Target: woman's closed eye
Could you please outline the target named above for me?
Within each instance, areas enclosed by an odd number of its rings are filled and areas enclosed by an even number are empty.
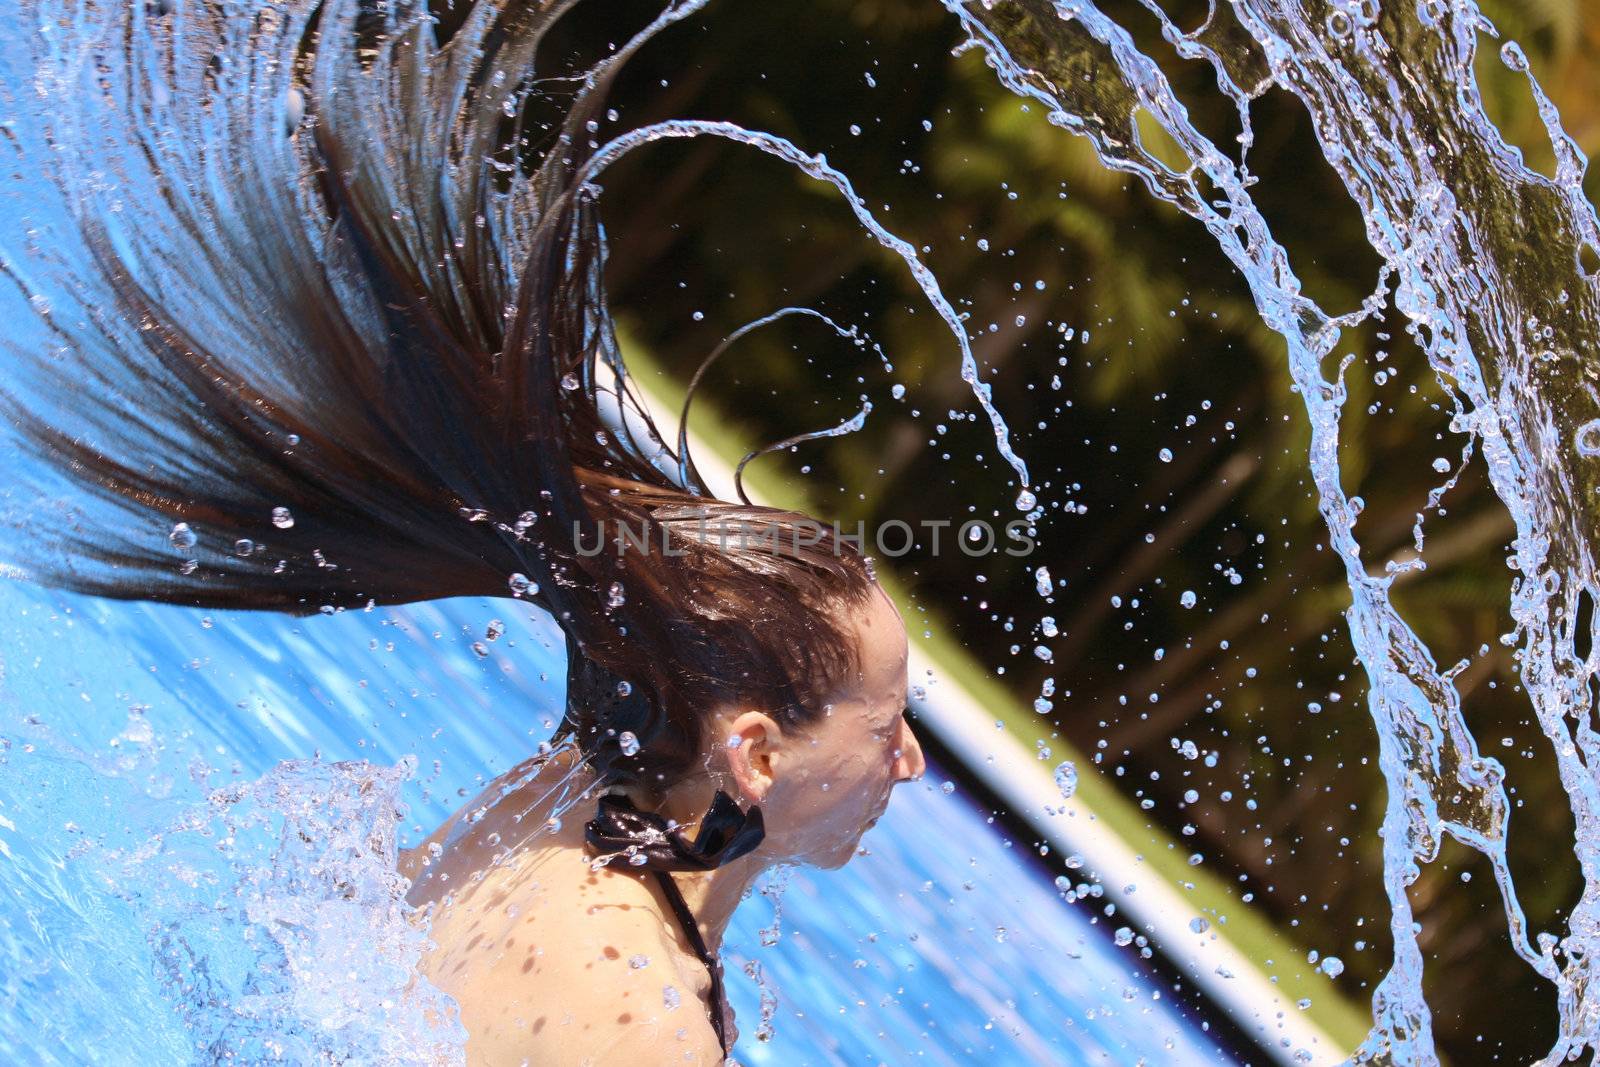
[[[872,739],[881,744],[887,745],[898,739],[905,715],[909,712],[908,704],[888,723],[871,731]],[[895,754],[899,754],[898,749]]]

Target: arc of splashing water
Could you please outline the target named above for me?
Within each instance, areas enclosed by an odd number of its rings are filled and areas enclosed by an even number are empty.
[[[1239,4],[1240,19],[1312,115],[1320,144],[1362,212],[1370,242],[1398,276],[1397,304],[1415,326],[1429,360],[1472,404],[1471,427],[1483,440],[1488,477],[1516,524],[1511,615],[1526,640],[1519,654],[1521,678],[1552,750],[1576,825],[1575,851],[1585,883],[1557,958],[1555,937],[1540,937],[1541,971],[1557,983],[1561,1030],[1548,1061],[1563,1061],[1600,1042],[1600,738],[1590,725],[1597,656],[1578,657],[1575,644],[1581,590],[1598,593],[1594,553],[1600,532],[1599,465],[1583,454],[1582,434],[1600,412],[1595,349],[1600,337],[1600,293],[1580,262],[1583,248],[1600,244],[1600,225],[1581,188],[1585,161],[1514,43],[1501,49],[1507,65],[1524,73],[1558,164],[1553,180],[1529,170],[1482,110],[1472,64],[1479,32],[1494,32],[1471,0],[1394,9],[1416,14],[1407,36],[1391,45],[1361,10],[1342,23],[1313,21],[1294,4],[1249,0]],[[1405,67],[1418,67],[1431,60],[1441,77],[1423,81],[1410,108],[1363,87],[1380,77],[1391,84]],[[1450,147],[1436,162],[1431,143]],[[1290,52],[1303,62],[1283,64]]]
[[[1265,321],[1288,341],[1291,373],[1308,411],[1312,433],[1310,464],[1331,543],[1344,562],[1351,592],[1350,634],[1369,679],[1369,705],[1380,735],[1380,761],[1389,789],[1384,821],[1385,887],[1390,900],[1395,962],[1374,996],[1375,1030],[1356,1058],[1423,1064],[1435,1062],[1429,1011],[1422,994],[1422,960],[1406,890],[1447,832],[1488,857],[1501,892],[1514,947],[1535,970],[1558,984],[1563,1034],[1550,1058],[1564,1058],[1594,1041],[1596,1008],[1588,1004],[1595,929],[1597,846],[1592,774],[1580,762],[1563,722],[1573,688],[1549,685],[1557,620],[1547,608],[1552,585],[1540,580],[1552,534],[1528,498],[1536,456],[1493,422],[1498,414],[1516,431],[1522,424],[1492,403],[1461,324],[1424,314],[1451,285],[1451,276],[1404,241],[1405,230],[1380,196],[1357,197],[1386,266],[1377,291],[1356,314],[1332,318],[1300,293],[1298,280],[1247,191],[1248,176],[1194,128],[1158,66],[1135,47],[1130,36],[1089,1],[985,3],[980,12],[960,0],[945,0],[1008,89],[1047,105],[1051,122],[1089,137],[1103,164],[1138,175],[1152,192],[1203,223],[1245,277]],[[1342,363],[1335,381],[1325,381],[1319,366],[1344,329],[1377,312],[1391,275],[1398,276],[1400,310],[1442,332],[1424,341],[1431,361],[1447,368],[1475,404],[1473,415],[1457,421],[1483,435],[1492,478],[1519,524],[1518,555],[1526,575],[1513,602],[1514,617],[1528,635],[1522,673],[1557,752],[1578,825],[1586,887],[1565,945],[1570,963],[1560,971],[1548,935],[1534,951],[1506,862],[1505,831],[1509,808],[1500,764],[1479,754],[1449,674],[1440,674],[1428,650],[1387,598],[1390,579],[1368,577],[1352,529],[1357,514],[1341,485],[1337,460],[1338,419],[1345,398]],[[1291,43],[1266,31],[1267,14],[1284,20],[1294,5],[1238,0],[1243,20],[1256,36],[1278,45],[1269,51],[1270,72],[1301,70],[1308,19],[1292,23],[1302,34]],[[1030,42],[1062,50],[1036,58],[1066,62],[1070,49],[1090,50],[1103,61],[1088,89],[1021,62],[1006,45]],[[1176,30],[1151,0],[1143,0],[1183,55],[1206,57],[1217,69],[1219,86],[1238,105],[1249,148],[1248,100],[1262,87],[1239,85],[1219,53]],[[1144,108],[1188,155],[1192,166],[1181,174],[1162,165],[1139,143],[1136,108]],[[1339,140],[1340,129],[1309,99],[1326,155],[1345,173],[1360,159],[1404,159],[1403,145],[1361,154]],[[1567,179],[1568,205],[1577,206],[1575,151],[1554,122],[1553,109],[1537,94]],[[1225,213],[1206,201],[1194,179],[1203,173],[1225,197]],[[1584,714],[1576,742],[1586,754],[1598,750]],[[1572,211],[1578,233],[1593,235],[1593,211]],[[1423,226],[1421,250],[1440,247],[1436,226]],[[1366,131],[1410,127],[1364,125],[1359,107],[1347,125]],[[1370,171],[1346,178],[1351,185],[1379,185]],[[1593,653],[1585,672],[1570,656],[1568,673],[1594,673]],[[1458,17],[1469,24],[1476,8],[1461,2]]]
[[[318,108],[312,120],[330,126],[351,149],[346,164],[395,205],[392,236],[419,262],[440,262],[446,289],[470,275],[487,286],[482,307],[434,294],[461,316],[466,329],[492,339],[494,313],[511,314],[519,251],[544,212],[537,183],[511,175],[504,196],[486,188],[496,162],[486,157],[499,114],[515,116],[528,87],[534,47],[576,0],[560,0],[517,15],[517,32],[486,46],[491,28],[508,7],[502,0],[479,0],[446,46],[436,46],[425,4],[397,4],[385,45],[361,63],[350,62],[349,48],[317,48],[307,79],[315,100],[354,103]],[[58,12],[73,32],[56,32],[44,45],[50,85],[71,94],[84,76],[83,55],[72,50],[79,37],[102,31],[123,50],[122,60],[141,75],[120,83],[133,137],[150,143],[108,160],[108,170],[130,174],[130,188],[146,177],[171,190],[166,224],[118,232],[118,241],[133,246],[176,230],[218,233],[214,245],[189,249],[216,267],[198,275],[222,280],[264,258],[248,255],[241,227],[213,225],[240,213],[214,212],[207,198],[230,207],[236,188],[249,189],[256,203],[282,204],[284,218],[318,219],[314,191],[304,182],[272,183],[271,175],[299,173],[309,163],[302,139],[284,136],[305,115],[292,56],[318,11],[323,41],[356,40],[357,0],[296,0],[281,9],[230,13],[224,26],[155,19],[145,7],[40,2],[34,5],[43,26]],[[962,376],[988,417],[1000,452],[1019,480],[1018,507],[1030,511],[1036,503],[1025,464],[1016,453],[958,316],[911,245],[880,224],[842,173],[781,138],[725,123],[677,122],[636,130],[607,144],[586,164],[586,181],[630,149],[665,138],[715,136],[750,145],[836,187],[872,238],[901,257],[960,346]],[[642,30],[587,74],[557,144],[582,136],[583,116],[594,114],[608,80],[629,56],[660,30],[703,9],[709,0],[673,0]],[[316,263],[323,234],[286,224],[267,234],[286,248],[283,258]],[[77,179],[68,160],[58,162],[62,187],[105,188],[98,174]],[[212,84],[195,67],[214,51],[222,59]],[[172,138],[167,132],[180,123],[195,123],[201,138]],[[1,257],[0,268],[31,294],[26,274]],[[158,248],[128,247],[132,260],[169,258]],[[199,108],[168,84],[187,86],[208,104]],[[244,339],[266,324],[239,321],[235,333]],[[546,166],[566,165],[559,150],[549,154]],[[255,281],[271,292],[280,280],[267,278]],[[190,140],[204,141],[206,152],[189,149]]]
[[[688,418],[693,401],[704,376],[725,352],[745,336],[768,325],[794,315],[803,315],[817,319],[829,327],[841,338],[860,342],[859,332],[854,328],[846,328],[819,310],[802,306],[788,306],[746,323],[724,338],[700,363],[686,388],[678,422],[676,468],[680,484],[707,493],[704,480],[695,468],[688,446]],[[862,428],[866,412],[862,412],[862,421],[849,420],[831,432],[824,432],[819,436],[836,436]],[[803,442],[792,438],[744,457],[746,462],[760,454]],[[806,435],[805,440],[817,439]],[[736,490],[739,479],[736,471]]]
[[[667,139],[717,137],[754,148],[788,162],[810,176],[834,186],[864,229],[882,246],[898,255],[906,264],[919,287],[956,339],[961,355],[961,373],[988,418],[1000,454],[1015,473],[1019,481],[1018,510],[1031,511],[1036,503],[1025,463],[1010,445],[1010,430],[992,399],[992,385],[983,381],[962,321],[942,292],[934,276],[909,243],[887,230],[867,207],[846,175],[829,165],[824,156],[807,154],[785,138],[722,121],[669,120],[633,129],[602,145],[580,173],[580,181],[590,184],[607,167],[635,148]]]
[[[1416,941],[1404,885],[1417,848],[1407,809],[1422,809],[1421,826],[1434,826],[1429,793],[1414,786],[1404,760],[1394,758],[1393,746],[1400,743],[1396,712],[1410,712],[1409,740],[1419,752],[1435,751],[1437,734],[1429,705],[1392,707],[1384,698],[1396,688],[1384,682],[1388,663],[1383,631],[1406,629],[1387,599],[1385,583],[1367,578],[1352,531],[1355,516],[1328,459],[1337,457],[1337,410],[1343,399],[1342,383],[1327,384],[1320,374],[1320,360],[1337,339],[1337,328],[1324,312],[1298,293],[1283,250],[1275,243],[1226,160],[1193,129],[1157,69],[1108,20],[1094,20],[1095,40],[1112,39],[1113,71],[1136,71],[1135,84],[1151,88],[1152,112],[1180,128],[1179,145],[1207,162],[1207,172],[1228,195],[1232,216],[1223,216],[1206,203],[1190,177],[1173,173],[1143,151],[1130,117],[1122,137],[1107,128],[1098,115],[1075,113],[1067,102],[1053,95],[1008,53],[994,34],[956,8],[1003,82],[1014,91],[1047,105],[1053,123],[1088,136],[1105,164],[1140,176],[1153,193],[1202,221],[1246,277],[1264,318],[1289,344],[1290,368],[1310,415],[1312,472],[1332,545],[1346,564],[1354,601],[1350,618],[1352,637],[1369,677],[1372,712],[1388,745],[1381,764],[1391,792],[1384,822],[1386,886],[1390,897],[1396,961],[1390,977],[1420,991],[1421,951]],[[1391,1020],[1390,1029],[1411,1034],[1408,1044],[1431,1044],[1431,1024],[1425,1010],[1408,1003],[1408,1017]]]
[[[856,432],[863,428],[873,406],[870,400],[863,399],[861,408],[856,414],[833,427],[794,435],[745,454],[736,466],[733,474],[735,490],[741,501],[747,505],[752,503],[743,488],[742,477],[745,467],[754,460],[762,456],[782,451],[807,442],[837,437]]]

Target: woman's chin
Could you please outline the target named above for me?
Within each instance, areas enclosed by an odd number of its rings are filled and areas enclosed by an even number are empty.
[[[835,854],[822,858],[814,864],[818,868],[826,870],[836,870],[845,866],[856,853],[856,849],[853,847]]]
[[[819,858],[814,864],[820,868],[832,870],[841,868],[859,853],[863,836],[877,823],[875,818],[864,824],[860,831],[847,840],[843,840],[825,856]]]

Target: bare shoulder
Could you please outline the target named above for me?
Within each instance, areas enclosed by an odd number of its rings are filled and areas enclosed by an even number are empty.
[[[710,979],[703,964],[686,949],[681,932],[664,920],[647,882],[637,875],[606,870],[597,871],[582,905],[560,939],[565,951],[546,961],[551,982],[585,994],[566,998],[562,1044],[571,1047],[566,1038],[577,1038],[579,1051],[603,1055],[596,1063],[619,1062],[713,1064],[721,1061],[720,1049],[709,1020]],[[561,1057],[557,1062],[582,1062]]]
[[[471,1065],[530,1064],[719,1064],[723,1056],[709,1017],[709,974],[683,943],[683,933],[665,923],[649,886],[636,874],[586,870],[571,892],[555,892],[516,920],[487,960],[481,942],[472,952],[474,976],[460,975],[452,990],[469,1036],[467,1051]]]

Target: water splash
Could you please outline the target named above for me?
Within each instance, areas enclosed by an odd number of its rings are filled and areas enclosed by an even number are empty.
[[[427,946],[426,931],[404,899],[410,883],[397,872],[396,828],[404,812],[398,792],[415,770],[414,760],[389,768],[360,763],[293,761],[282,764],[261,780],[213,791],[206,808],[187,812],[177,827],[128,852],[100,857],[97,866],[119,886],[140,914],[154,917],[148,935],[169,1001],[176,1006],[195,1048],[211,1060],[433,1065],[463,1062],[465,1035],[452,1000],[418,974],[415,967]]]
[[[31,716],[23,732],[0,740],[0,893],[8,903],[0,918],[0,998],[8,1013],[0,1044],[9,1062],[36,1062],[46,1048],[62,1062],[92,1062],[137,1032],[141,1059],[152,1062],[264,1062],[434,1065],[462,1063],[464,1036],[452,1001],[415,972],[427,942],[426,928],[404,898],[409,883],[396,872],[396,831],[405,811],[399,792],[414,775],[414,759],[394,765],[286,761],[260,780],[207,787],[227,776],[191,752],[187,783],[180,768],[190,738],[158,732],[139,704],[110,748],[84,748]]]
[[[1310,466],[1332,546],[1343,561],[1353,601],[1346,620],[1364,670],[1389,793],[1382,832],[1395,961],[1374,995],[1375,1026],[1357,1060],[1435,1064],[1429,1009],[1422,991],[1422,955],[1406,889],[1449,835],[1481,852],[1492,864],[1517,954],[1556,986],[1561,1027],[1551,1063],[1600,1047],[1600,833],[1600,741],[1591,724],[1596,653],[1578,656],[1579,626],[1596,627],[1582,605],[1595,597],[1600,470],[1581,443],[1600,406],[1595,353],[1600,344],[1600,297],[1592,270],[1600,229],[1580,185],[1585,162],[1530,73],[1529,82],[1558,160],[1554,181],[1529,170],[1482,110],[1472,65],[1478,34],[1494,30],[1470,0],[1379,3],[1338,0],[1242,0],[1218,6],[1194,32],[1181,32],[1152,0],[1141,0],[1180,57],[1211,64],[1220,90],[1236,104],[1243,130],[1237,163],[1195,128],[1157,63],[1092,0],[944,0],[1004,85],[1046,106],[1051,123],[1088,138],[1104,165],[1138,176],[1152,193],[1202,223],[1245,279],[1264,321],[1287,340],[1290,372],[1311,424]],[[1451,428],[1481,443],[1492,484],[1516,523],[1511,601],[1522,681],[1554,752],[1577,826],[1575,848],[1586,886],[1562,937],[1542,933],[1533,947],[1506,861],[1507,796],[1500,763],[1481,754],[1461,711],[1459,693],[1388,597],[1393,575],[1369,577],[1354,530],[1358,509],[1341,484],[1338,445],[1347,358],[1328,379],[1321,368],[1343,331],[1379,314],[1390,293],[1456,406]],[[1274,85],[1292,92],[1310,112],[1321,148],[1362,211],[1369,241],[1385,262],[1372,294],[1357,311],[1331,315],[1309,299],[1249,192],[1250,103]],[[1186,157],[1182,171],[1163,164],[1140,139],[1140,113],[1152,119]]]
[[[859,347],[870,345],[877,353],[886,370],[892,371],[892,365],[877,344],[868,340],[857,327],[845,327],[824,313],[809,307],[790,306],[782,308],[744,324],[721,341],[700,363],[686,388],[677,432],[677,473],[680,484],[698,487],[705,492],[705,482],[694,467],[688,446],[688,419],[694,398],[705,376],[727,350],[750,333],[794,315],[810,317],[826,325],[840,338],[854,342]],[[822,436],[834,436],[859,429],[864,423],[864,412],[860,421],[851,419],[835,432]],[[800,442],[791,440],[775,446],[771,450]],[[745,456],[745,463],[755,457]]]
[[[936,279],[910,243],[887,230],[866,205],[846,175],[829,165],[825,156],[807,154],[782,137],[725,122],[670,120],[641,127],[621,135],[601,147],[582,173],[587,182],[630,151],[661,140],[679,138],[718,137],[748,146],[790,163],[808,175],[837,189],[862,227],[882,246],[902,258],[924,295],[953,334],[961,354],[960,372],[989,420],[999,453],[1016,475],[1020,486],[1017,508],[1029,512],[1035,505],[1026,464],[1010,444],[1010,429],[992,399],[992,385],[983,381],[962,319],[944,295]]]

